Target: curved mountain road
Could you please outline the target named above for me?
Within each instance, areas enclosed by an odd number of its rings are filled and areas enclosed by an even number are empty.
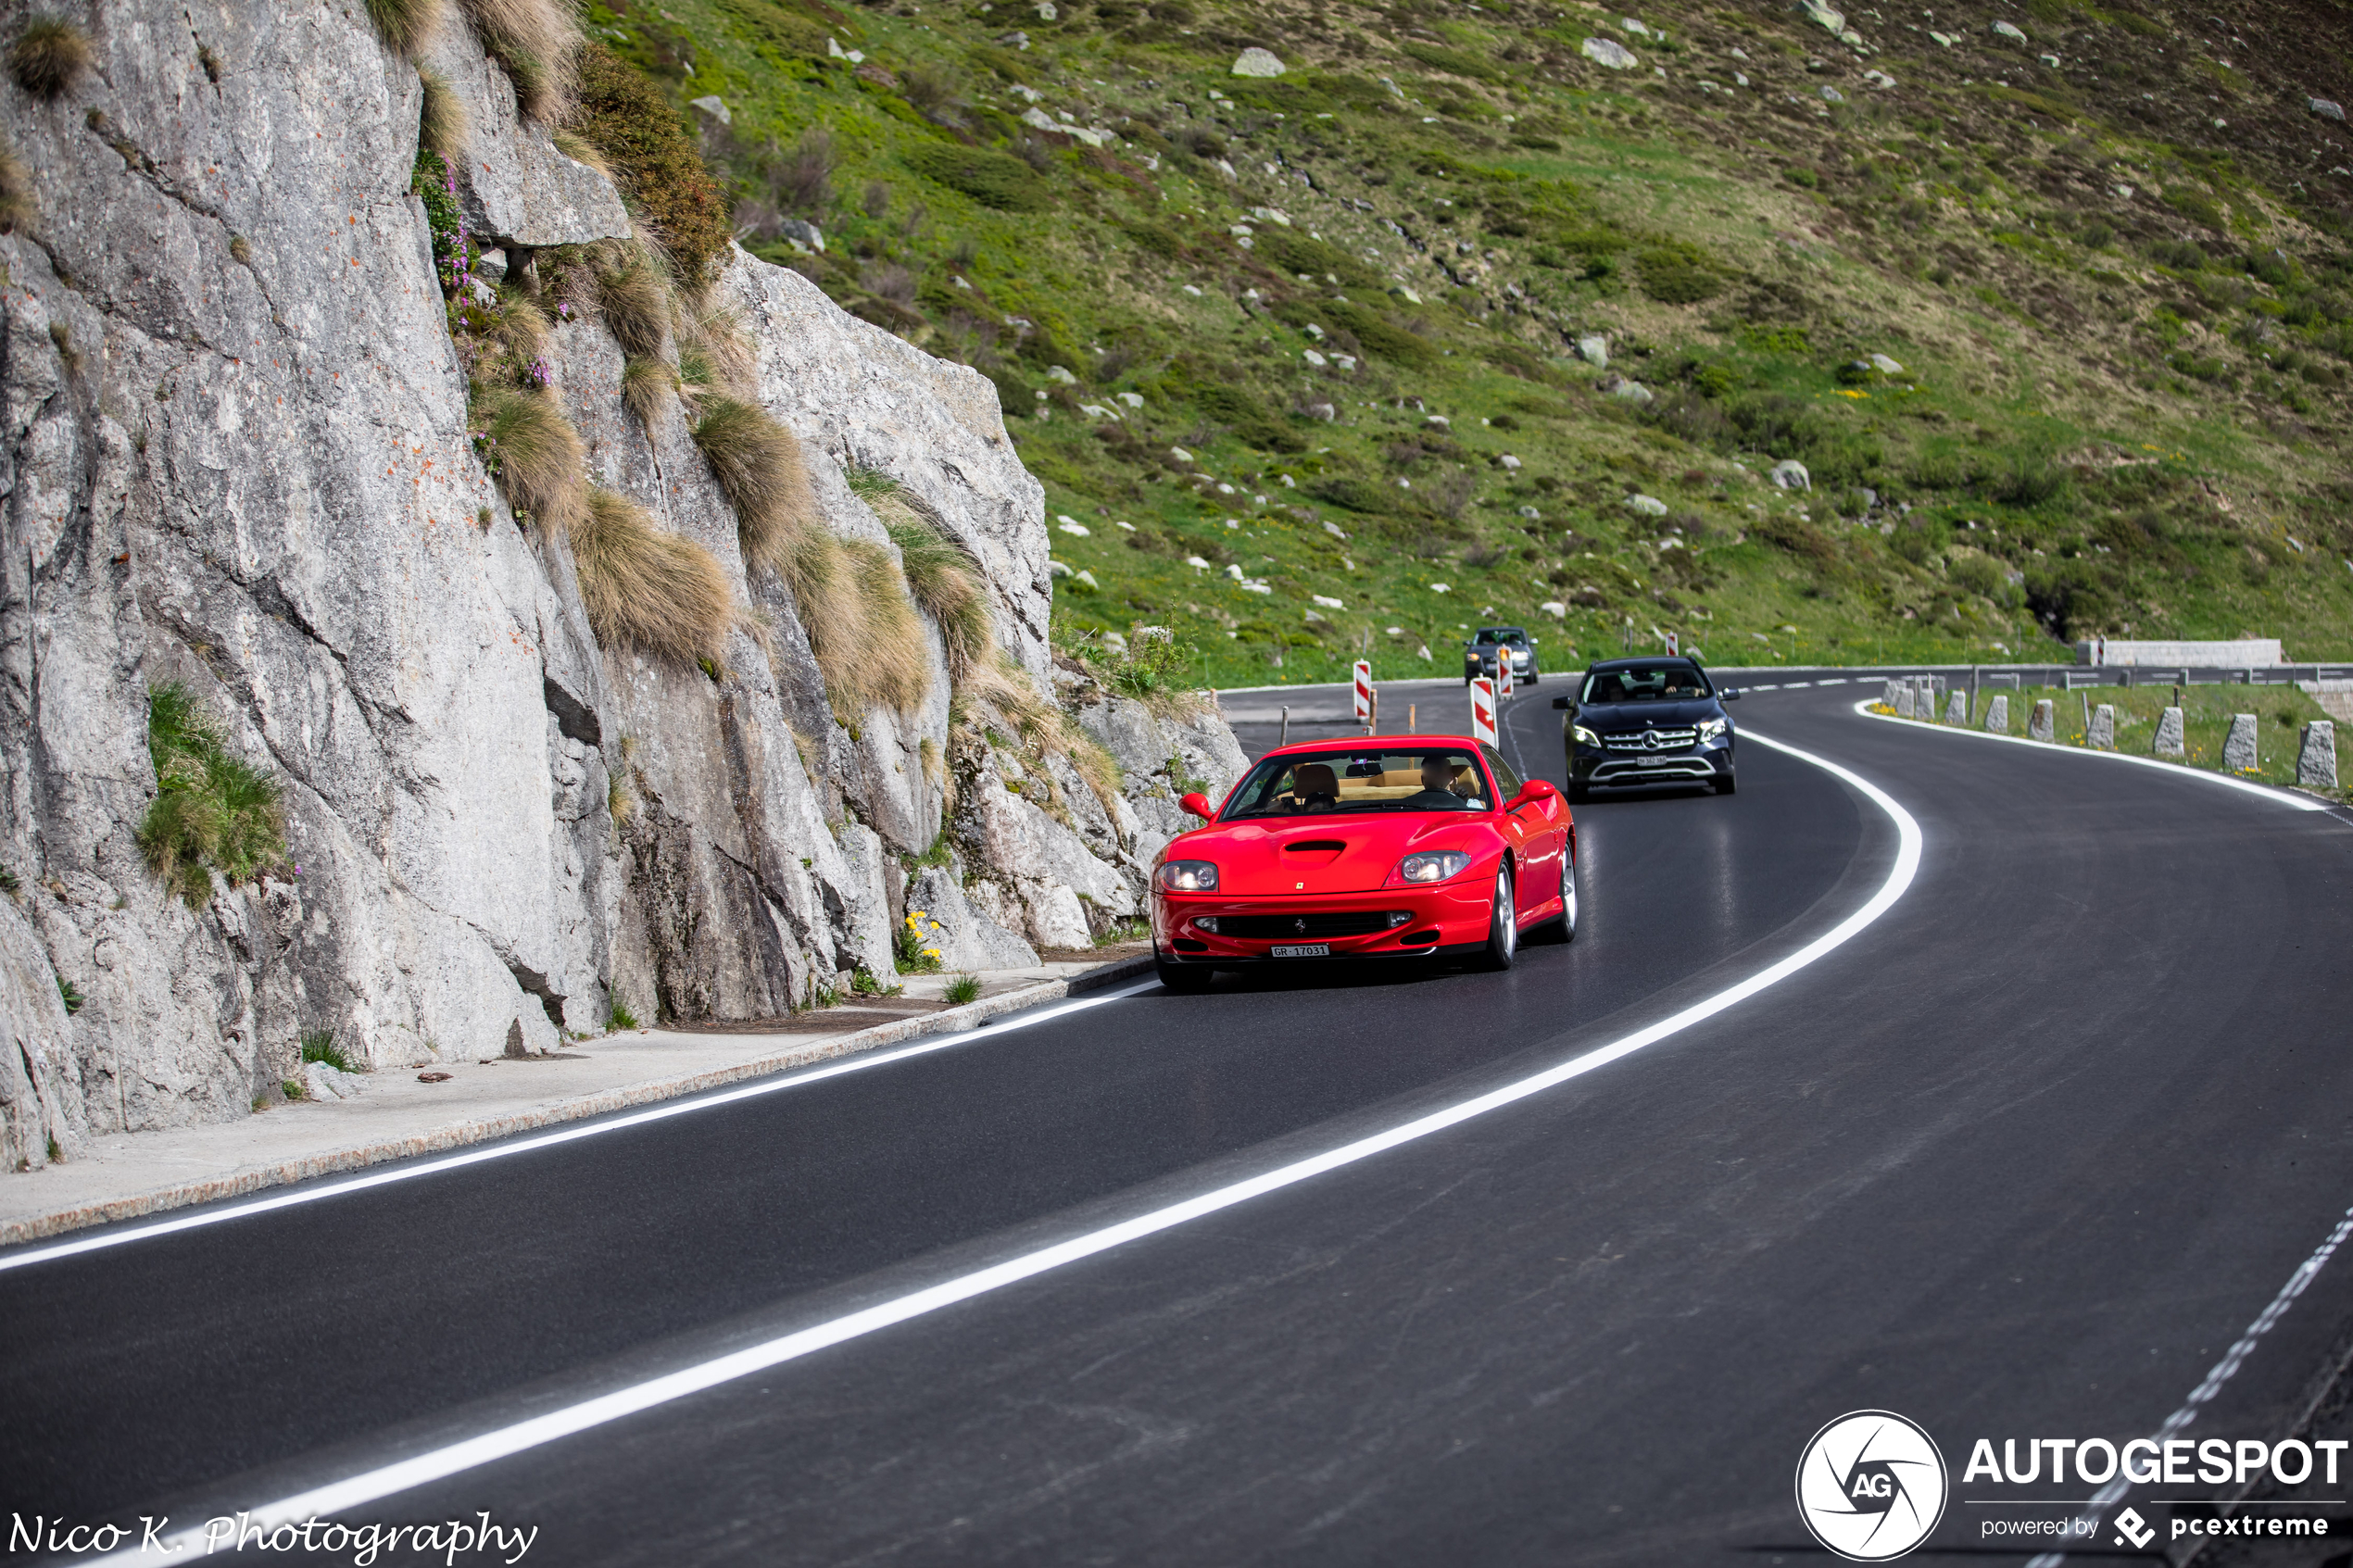
[[[1877,922],[1806,969],[1629,1058],[1424,1138],[858,1339],[339,1512],[346,1520],[493,1517],[541,1527],[535,1560],[569,1562],[1670,1562],[1818,1554],[1791,1505],[1791,1474],[1810,1434],[1849,1409],[1899,1410],[1944,1441],[1957,1499],[1933,1546],[1984,1556],[1960,1465],[1974,1436],[2142,1436],[2173,1413],[2353,1204],[2353,1069],[2344,954],[2353,950],[2353,834],[2346,822],[2190,777],[1866,720],[1852,684],[1752,692],[1737,720],[1871,780],[1919,822],[1918,876]],[[563,1408],[1160,1208],[1526,1078],[1721,991],[1834,928],[1885,883],[1899,842],[1891,818],[1819,767],[1748,743],[1736,797],[1672,791],[1578,808],[1584,925],[1573,944],[1530,947],[1506,976],[1433,969],[1233,978],[1185,997],[1146,985],[1020,1030],[798,1089],[277,1212],[0,1271],[0,1465],[12,1510],[94,1521],[170,1511],[178,1527]],[[2202,1408],[2188,1435],[2281,1436],[2353,1333],[2353,1259],[2328,1263]],[[1563,778],[1550,684],[1509,709],[1507,745],[1532,773]]]

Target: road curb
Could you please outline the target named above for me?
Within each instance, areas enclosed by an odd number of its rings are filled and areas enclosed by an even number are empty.
[[[0,1247],[45,1238],[73,1231],[250,1194],[265,1189],[459,1148],[684,1097],[930,1035],[955,1032],[1042,1002],[1090,992],[1151,971],[1152,956],[1143,953],[1074,975],[1040,982],[942,1011],[900,1020],[721,1068],[636,1084],[516,1113],[458,1123],[406,1137],[345,1147],[305,1157],[243,1168],[217,1176],[160,1185],[144,1191],[0,1223]]]

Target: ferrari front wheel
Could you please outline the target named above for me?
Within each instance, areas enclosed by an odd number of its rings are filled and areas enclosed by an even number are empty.
[[[1508,971],[1513,966],[1516,954],[1518,935],[1513,879],[1509,865],[1499,870],[1491,913],[1491,928],[1483,958],[1483,967],[1495,972]]]
[[[1214,978],[1214,971],[1208,968],[1172,963],[1155,954],[1154,960],[1157,978],[1164,988],[1173,992],[1192,993],[1207,989]]]

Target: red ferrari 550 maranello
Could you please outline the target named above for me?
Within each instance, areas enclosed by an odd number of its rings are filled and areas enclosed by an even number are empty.
[[[1305,743],[1268,752],[1216,809],[1197,793],[1181,803],[1206,824],[1172,839],[1154,870],[1152,922],[1158,976],[1171,989],[1207,985],[1214,971],[1290,960],[1464,954],[1499,970],[1510,968],[1524,933],[1547,926],[1573,937],[1578,912],[1574,822],[1557,788],[1542,780],[1522,781],[1494,749],[1459,736],[1408,735]]]

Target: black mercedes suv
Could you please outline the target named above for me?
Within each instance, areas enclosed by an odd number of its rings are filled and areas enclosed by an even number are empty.
[[[1564,733],[1572,802],[1587,800],[1592,788],[1679,783],[1710,783],[1719,795],[1735,793],[1734,727],[1722,704],[1739,697],[1738,690],[1715,685],[1696,659],[1688,656],[1601,660],[1590,665],[1576,696],[1555,697],[1553,707],[1565,711]]]
[[[1479,628],[1472,640],[1465,645],[1464,680],[1466,684],[1481,675],[1499,679],[1498,659],[1507,651],[1512,658],[1515,685],[1534,685],[1541,680],[1536,653],[1536,642],[1524,628],[1516,626],[1491,626]]]

